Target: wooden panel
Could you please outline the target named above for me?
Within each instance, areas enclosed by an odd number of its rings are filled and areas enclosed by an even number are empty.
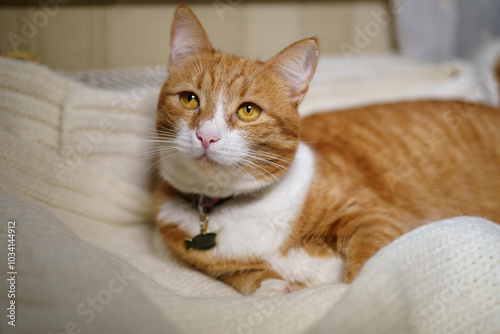
[[[149,5],[153,4],[158,5],[163,5],[167,4],[176,5],[180,4],[178,0],[70,0],[72,1],[64,0],[67,2],[66,6],[92,6],[96,7],[110,5]],[[5,6],[38,6],[40,2],[51,1],[49,0],[0,0],[0,7]],[[212,4],[215,0],[188,0],[182,2],[185,4],[191,6],[195,4]],[[307,0],[270,0],[274,3],[291,3],[289,2],[302,3],[307,2]],[[349,0],[314,0],[315,3],[336,2],[345,2]],[[246,3],[262,3],[271,2],[269,0],[245,0]],[[379,0],[363,0],[368,1],[381,1]],[[234,0],[230,2],[237,2]]]
[[[388,50],[390,47],[390,21],[391,19],[385,9],[385,4],[381,3],[367,2],[360,6],[353,7],[352,15],[353,19],[352,23],[353,29],[351,32],[351,42],[363,52]]]
[[[321,53],[336,53],[340,51],[339,45],[350,35],[353,9],[356,5],[355,3],[327,3],[316,6],[304,6],[302,17],[302,23],[301,28],[303,37],[317,36],[319,39]]]
[[[33,18],[34,11],[29,8],[8,8],[0,10],[0,47],[2,52],[13,50],[18,50],[27,51],[39,54],[38,43],[40,28],[44,26],[39,24],[38,23],[39,14],[35,16],[35,22]]]
[[[88,68],[109,68],[110,65],[108,57],[109,53],[109,48],[107,30],[107,26],[108,18],[107,11],[94,7],[90,7],[89,10],[89,21],[88,19],[91,46],[89,54],[89,60],[92,65]]]
[[[246,41],[244,52],[245,57],[267,59],[298,39],[300,31],[301,5],[293,3],[289,4],[254,4],[245,6],[245,13],[246,31],[243,37]]]
[[[158,64],[166,64],[168,59],[171,20],[175,11],[175,6],[114,6],[106,9],[107,13],[107,21],[105,34],[107,41],[107,58],[109,67],[131,67]]]
[[[238,2],[233,0],[231,5],[228,1],[213,1],[210,5],[194,5],[190,6],[197,16],[202,24],[215,48],[224,52],[235,54],[240,56],[244,54],[244,49],[245,41],[243,37],[246,28],[244,15],[245,11],[243,8],[242,1],[238,4]],[[168,20],[171,22],[172,18]]]
[[[18,29],[18,15],[19,9],[13,8],[6,8],[1,10],[0,11],[0,51],[14,50],[16,46],[21,47],[24,45],[20,44],[22,40],[18,37],[22,37]]]
[[[383,51],[390,49],[390,39],[389,26],[383,26],[377,13],[384,9],[385,1],[349,2],[333,1],[305,2],[270,2],[226,0],[217,0],[206,2],[198,2],[190,5],[204,26],[215,48],[244,57],[267,59],[288,45],[302,38],[319,36],[321,53],[337,53],[342,51],[342,46],[347,44],[357,48],[358,52]],[[40,27],[35,35],[28,39],[21,49],[40,53],[43,62],[52,67],[68,70],[82,70],[98,68],[114,68],[166,64],[169,52],[170,27],[177,4],[170,4],[140,5],[63,6]],[[0,47],[3,52],[12,48],[7,38],[7,33],[13,31],[19,34],[25,23],[43,10],[39,7],[23,7],[19,8],[7,8],[0,10]],[[368,39],[364,40],[361,35],[367,35]]]
[[[70,7],[68,8],[61,8],[57,14],[49,20],[47,24],[40,29],[38,50],[41,54],[43,63],[55,68],[69,70],[76,70],[84,68],[94,68],[95,64],[92,61],[92,50],[95,46],[91,38],[92,34],[90,16],[90,9],[86,7]]]

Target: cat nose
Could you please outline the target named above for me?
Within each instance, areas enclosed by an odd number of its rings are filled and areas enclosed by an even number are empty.
[[[217,129],[211,128],[202,128],[197,132],[196,137],[200,140],[205,151],[209,148],[210,144],[211,144],[220,140],[220,133]]]

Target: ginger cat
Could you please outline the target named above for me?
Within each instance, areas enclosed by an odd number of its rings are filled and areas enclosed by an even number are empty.
[[[319,46],[314,38],[296,42],[266,62],[248,60],[214,50],[201,24],[187,7],[180,5],[175,14],[171,36],[171,52],[168,65],[169,77],[162,89],[158,104],[157,129],[160,173],[162,178],[154,195],[158,230],[174,253],[192,266],[222,280],[244,294],[278,294],[313,285],[352,281],[369,258],[396,238],[425,223],[460,215],[478,215],[500,223],[500,111],[487,106],[456,101],[424,101],[377,105],[338,112],[316,114],[301,120],[297,108],[305,95],[317,63]]]

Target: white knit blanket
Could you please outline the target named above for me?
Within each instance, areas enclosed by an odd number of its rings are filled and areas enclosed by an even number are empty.
[[[6,273],[7,221],[16,221],[16,327],[7,324],[8,286],[4,278],[0,284],[2,306],[1,333],[56,333],[65,332],[98,333],[443,333],[500,333],[500,227],[481,218],[462,217],[428,224],[398,239],[370,260],[352,285],[330,285],[310,288],[275,298],[243,297],[227,286],[179,263],[154,233],[151,209],[151,190],[156,177],[152,162],[152,145],[148,139],[153,130],[156,99],[160,84],[154,76],[141,86],[129,90],[113,91],[92,88],[41,66],[0,58],[0,231],[3,269]],[[333,75],[343,62],[329,59],[321,63],[302,112],[389,99],[430,95],[466,97],[479,84],[467,63],[426,64],[391,56],[360,59],[340,76]],[[340,96],[324,95],[327,90],[345,90]],[[361,80],[366,90],[355,91]],[[406,76],[393,70],[405,68]],[[393,82],[399,75],[400,85]],[[411,83],[402,84],[410,76]]]

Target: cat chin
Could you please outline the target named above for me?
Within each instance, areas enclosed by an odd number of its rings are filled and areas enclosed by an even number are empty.
[[[183,193],[193,193],[203,195],[209,197],[217,197],[221,198],[243,196],[251,196],[260,193],[270,185],[255,185],[255,187],[249,187],[246,183],[244,188],[237,187],[240,185],[235,185],[231,187],[215,187],[211,184],[189,185],[181,184],[177,182],[169,182],[175,189]]]
[[[210,177],[206,177],[196,180],[192,179],[189,181],[185,179],[181,180],[173,178],[169,179],[165,178],[173,187],[182,192],[187,193],[194,193],[204,195],[210,197],[231,197],[243,195],[251,195],[260,192],[268,187],[269,183],[254,179],[244,179],[232,177],[232,178],[220,174]]]
[[[220,165],[214,162],[209,162],[205,161],[202,168],[199,166],[188,168],[173,165],[167,166],[163,165],[161,169],[161,176],[172,186],[177,190],[184,193],[193,193],[200,194],[211,197],[229,197],[243,195],[249,195],[261,191],[267,187],[269,183],[250,176],[244,177],[239,173],[229,172],[234,170],[229,167]]]
[[[271,183],[267,180],[260,179],[248,174],[242,174],[240,167],[230,164],[226,161],[219,162],[216,156],[212,157],[208,156],[200,156],[196,157],[184,155],[175,160],[163,159],[160,160],[160,175],[173,187],[183,193],[193,193],[200,194],[211,197],[227,197],[243,195],[249,195],[263,190]]]
[[[195,159],[195,163],[200,172],[207,175],[209,177],[216,175],[217,175],[219,170],[224,167],[221,163],[211,158],[206,155],[201,155],[201,156]]]

